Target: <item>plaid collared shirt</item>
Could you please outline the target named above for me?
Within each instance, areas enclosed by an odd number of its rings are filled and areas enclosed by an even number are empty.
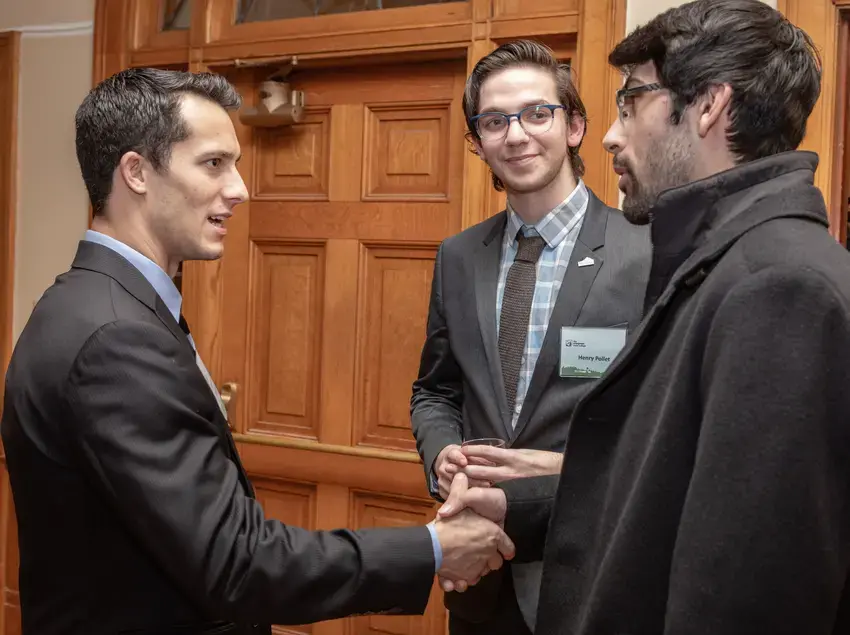
[[[516,426],[543,342],[551,315],[587,208],[589,197],[585,184],[580,179],[577,187],[564,201],[551,211],[533,227],[524,225],[519,216],[508,207],[508,219],[503,239],[500,272],[497,294],[497,334],[500,327],[500,318],[506,278],[517,252],[517,233],[522,229],[524,236],[539,234],[546,243],[537,265],[537,276],[529,321],[528,333],[520,369],[515,406],[512,418],[512,427]]]

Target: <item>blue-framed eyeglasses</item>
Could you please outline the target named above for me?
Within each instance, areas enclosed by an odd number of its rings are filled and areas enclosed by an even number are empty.
[[[526,133],[533,136],[545,133],[551,129],[555,111],[559,109],[565,109],[564,105],[540,104],[526,107],[517,113],[510,114],[494,112],[483,113],[470,118],[480,138],[489,141],[501,139],[507,134],[512,119],[516,118]]]

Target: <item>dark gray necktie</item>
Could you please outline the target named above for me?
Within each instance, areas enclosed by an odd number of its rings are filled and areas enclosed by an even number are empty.
[[[202,360],[191,342],[190,342],[195,360],[198,367],[207,383],[219,406],[225,420],[229,419],[226,407],[216,386]],[[178,322],[180,327],[189,338],[191,335],[188,324],[181,313]]]
[[[528,331],[529,319],[536,281],[536,264],[546,243],[541,236],[524,237],[521,233],[517,236],[518,244],[517,254],[507,274],[501,307],[499,333],[499,350],[504,384],[510,413],[512,418],[515,405],[518,380]]]

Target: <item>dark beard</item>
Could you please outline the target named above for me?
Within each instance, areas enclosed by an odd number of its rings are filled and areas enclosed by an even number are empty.
[[[624,197],[622,208],[623,215],[632,225],[645,225],[649,223],[650,217],[649,211],[654,204],[657,196],[652,197],[647,194],[630,173],[633,193],[631,195]]]
[[[645,172],[650,180],[645,183],[638,181],[630,167],[626,166],[632,186],[632,194],[624,197],[622,208],[623,214],[629,222],[635,225],[644,225],[650,222],[652,208],[656,203],[660,192],[689,183],[692,160],[692,147],[684,135],[684,131],[672,126],[671,134],[664,138],[655,138],[647,150],[647,160]]]

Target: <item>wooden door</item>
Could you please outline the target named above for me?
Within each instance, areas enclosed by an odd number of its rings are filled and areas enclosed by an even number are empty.
[[[220,265],[222,315],[193,315],[188,319],[217,324],[217,378],[230,401],[232,424],[243,460],[268,516],[309,528],[423,525],[435,515],[409,425],[409,400],[424,337],[434,258],[440,240],[461,229],[464,146],[461,100],[467,65],[464,59],[401,64],[379,64],[339,69],[300,69],[291,77],[292,87],[305,92],[305,120],[288,128],[252,129],[237,123],[243,155],[240,169],[251,193],[250,202],[237,208],[229,223],[225,256]],[[371,633],[436,634],[446,631],[441,592],[435,589],[427,614],[423,617],[363,617],[279,632],[364,635]],[[250,106],[267,69],[229,74]],[[192,287],[190,267],[183,284]]]
[[[17,200],[16,196],[17,112],[20,41],[20,35],[15,32],[0,33],[0,386],[4,385],[6,367],[12,351],[12,341],[15,223]],[[2,596],[2,608],[0,612],[0,633],[12,635],[20,632],[20,611],[18,597],[18,577],[17,530],[4,453],[0,445],[0,592]],[[0,415],[2,411],[3,400],[0,395]]]

